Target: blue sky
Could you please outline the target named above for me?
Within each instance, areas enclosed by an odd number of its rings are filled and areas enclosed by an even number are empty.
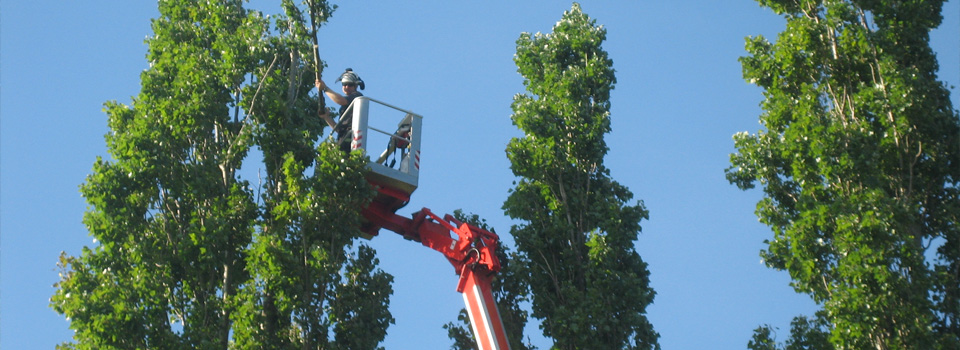
[[[787,274],[763,267],[758,254],[770,232],[753,214],[760,190],[741,192],[724,179],[734,132],[759,130],[761,90],[744,82],[737,58],[744,55],[744,37],[761,34],[774,39],[784,20],[750,0],[704,1],[637,1],[582,1],[583,11],[609,30],[604,47],[614,61],[618,82],[612,94],[612,131],[606,138],[610,151],[605,161],[614,179],[630,188],[651,212],[635,247],[648,264],[657,297],[647,312],[665,349],[743,349],[757,325],[772,324],[785,338],[791,317],[816,309],[806,296],[792,292]],[[80,221],[87,206],[77,191],[98,155],[106,156],[103,136],[107,131],[102,104],[110,99],[126,103],[139,92],[139,73],[146,68],[144,38],[151,35],[150,19],[157,16],[156,2],[109,0],[94,1],[6,0],[0,7],[0,349],[50,348],[71,338],[68,322],[47,306],[58,276],[56,262],[61,250],[73,255],[94,244]],[[529,1],[517,4],[451,1],[388,2],[344,1],[321,33],[321,56],[329,63],[328,84],[343,68],[352,67],[368,84],[364,94],[424,115],[420,187],[403,213],[427,207],[440,214],[460,208],[481,215],[504,237],[513,223],[500,208],[514,179],[503,151],[510,138],[521,134],[509,121],[511,97],[524,90],[512,59],[520,32],[548,32],[570,6],[570,1]],[[383,345],[388,349],[447,349],[450,343],[441,325],[455,319],[463,301],[455,289],[456,275],[440,255],[387,232],[369,242],[378,250],[382,268],[396,277],[391,307],[395,320]],[[960,0],[951,0],[944,9],[945,24],[931,35],[941,64],[940,80],[960,86]],[[549,345],[532,324],[527,334],[542,350]],[[249,7],[275,13],[273,1],[256,0]],[[253,177],[263,166],[249,161],[244,168]],[[950,90],[954,107],[960,103],[957,89]]]

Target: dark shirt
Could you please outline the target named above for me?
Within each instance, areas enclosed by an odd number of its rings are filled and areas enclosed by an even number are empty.
[[[339,113],[342,119],[344,117],[343,116],[354,99],[364,95],[358,91],[352,93],[345,96],[345,98],[347,102],[347,104],[340,107],[339,112]]]
[[[363,95],[358,90],[356,92],[346,95],[347,104],[340,107],[339,112],[340,116],[335,130],[337,134],[337,139],[342,148],[349,152],[350,145],[348,142],[344,142],[343,138],[349,134],[351,130],[352,114],[352,109],[349,108],[354,99]]]

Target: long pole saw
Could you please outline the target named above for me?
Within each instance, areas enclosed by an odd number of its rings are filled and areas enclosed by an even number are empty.
[[[315,80],[321,80],[322,76],[323,67],[320,62],[319,56],[318,33],[319,21],[317,12],[318,10],[314,0],[307,0],[306,2],[309,8],[309,12],[311,24],[311,31],[310,35],[313,42],[313,58],[315,69]],[[322,90],[318,99],[318,113],[332,129],[336,126],[326,109],[324,96]],[[322,8],[320,11],[324,11]]]

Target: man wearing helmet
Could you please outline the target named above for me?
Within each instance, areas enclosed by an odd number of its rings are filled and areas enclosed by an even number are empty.
[[[325,110],[321,116],[337,133],[337,140],[341,150],[348,152],[350,151],[350,143],[343,139],[350,133],[350,128],[351,118],[345,114],[349,109],[351,103],[356,97],[363,96],[357,89],[364,89],[364,83],[361,78],[349,68],[337,79],[342,85],[343,96],[331,89],[321,80],[316,80],[315,84],[319,91],[323,93],[334,102],[340,105],[338,123],[335,124],[329,115]]]

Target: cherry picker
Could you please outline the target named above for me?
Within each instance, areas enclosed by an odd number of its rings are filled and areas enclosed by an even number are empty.
[[[422,116],[365,96],[354,99],[342,118],[351,118],[351,137],[341,141],[350,141],[350,150],[361,150],[366,155],[375,140],[385,140],[387,147],[376,160],[371,159],[368,163],[367,179],[377,191],[376,198],[361,212],[366,221],[361,228],[362,233],[369,238],[378,235],[380,229],[386,229],[441,253],[453,266],[459,278],[456,288],[463,296],[479,350],[510,349],[501,319],[492,294],[491,279],[500,269],[500,263],[496,255],[498,237],[493,233],[470,224],[458,221],[449,214],[441,217],[425,208],[415,213],[409,218],[396,214],[397,210],[408,204],[411,196],[418,186],[420,162],[420,148]],[[377,122],[395,120],[400,116],[396,132],[388,132],[389,128],[379,128]],[[376,109],[378,118],[371,126],[371,109]]]

